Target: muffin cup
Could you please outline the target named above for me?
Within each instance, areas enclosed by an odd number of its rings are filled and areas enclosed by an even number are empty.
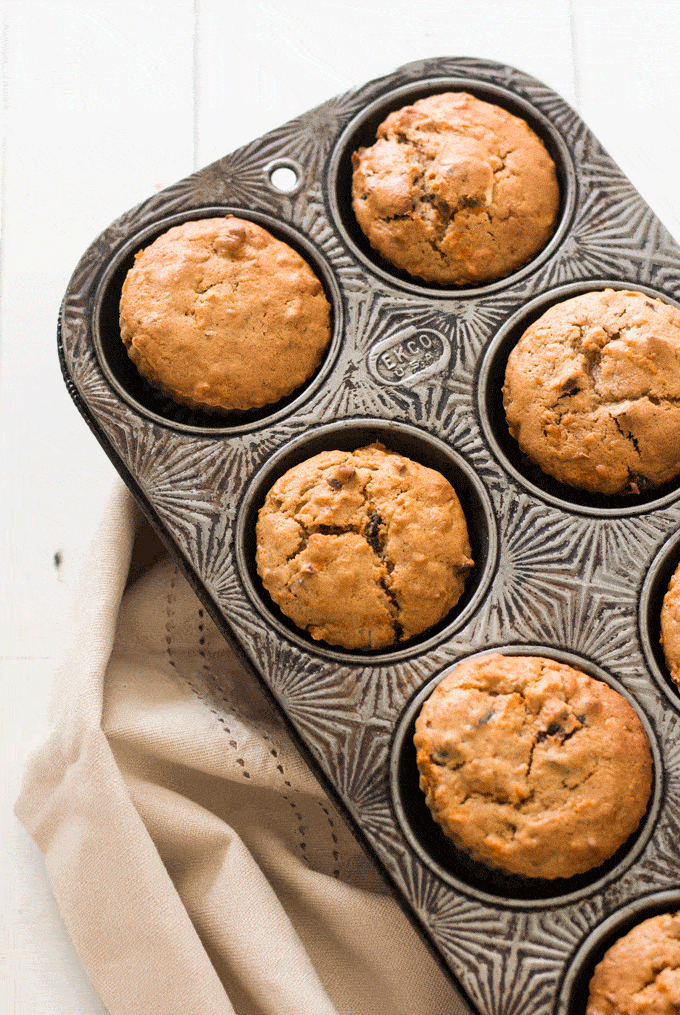
[[[232,207],[210,207],[189,210],[154,222],[128,240],[116,253],[104,270],[95,295],[93,317],[93,342],[102,369],[110,385],[134,410],[160,423],[186,432],[211,436],[241,432],[256,427],[264,421],[271,422],[292,411],[322,383],[332,368],[341,340],[343,325],[343,305],[336,279],[327,262],[305,236],[269,216]],[[214,217],[220,218],[230,214],[254,222],[297,251],[310,266],[322,284],[331,309],[331,340],[320,365],[309,379],[294,392],[274,404],[251,410],[222,413],[181,405],[148,382],[139,372],[129,356],[120,336],[119,309],[122,286],[138,252],[172,227],[188,221]],[[267,168],[269,172],[295,165],[291,160],[279,160]]]
[[[502,645],[492,650],[505,655],[527,655],[551,658],[567,664],[607,684],[627,699],[638,715],[648,736],[652,755],[654,779],[646,814],[638,827],[607,861],[590,871],[568,878],[545,879],[523,877],[490,867],[472,859],[449,839],[431,815],[420,787],[415,748],[413,741],[416,720],[424,703],[451,670],[437,675],[421,688],[405,709],[396,727],[391,751],[390,784],[396,818],[411,847],[438,877],[458,890],[485,902],[505,905],[520,909],[540,909],[570,904],[602,890],[626,871],[644,848],[651,835],[658,815],[661,792],[662,760],[657,740],[649,720],[633,697],[617,680],[588,660],[547,646],[527,645]],[[485,650],[468,658],[474,658],[490,654]]]
[[[480,422],[492,452],[501,465],[531,493],[550,503],[563,509],[596,516],[629,516],[660,508],[676,498],[680,489],[680,474],[670,482],[640,494],[608,496],[589,492],[560,482],[546,473],[523,452],[509,431],[503,401],[503,387],[508,357],[526,330],[552,306],[585,293],[607,289],[637,291],[680,308],[680,302],[667,294],[633,281],[597,279],[572,283],[544,293],[525,304],[505,321],[494,337],[483,358],[477,382],[477,400]]]
[[[574,956],[561,985],[555,1015],[585,1015],[588,998],[589,984],[596,966],[610,947],[636,925],[654,916],[680,910],[680,890],[674,889],[643,896],[616,911],[593,930],[584,941]]]
[[[329,195],[331,214],[340,233],[356,257],[381,279],[418,294],[439,297],[484,296],[512,285],[540,266],[562,242],[569,226],[574,211],[576,181],[573,161],[564,139],[556,126],[535,107],[516,93],[492,83],[480,80],[459,78],[439,78],[415,82],[388,92],[362,110],[345,129],[332,155],[329,170]],[[543,142],[555,164],[560,192],[560,204],[553,235],[546,245],[530,261],[506,276],[480,285],[446,286],[420,279],[394,266],[372,247],[356,220],[352,205],[352,154],[361,147],[369,147],[376,141],[376,130],[390,113],[428,96],[450,91],[465,91],[482,100],[500,107],[526,121]]]
[[[671,578],[680,563],[680,530],[663,544],[650,566],[642,588],[639,607],[639,622],[641,643],[649,669],[659,686],[675,709],[680,710],[680,689],[671,678],[660,639],[660,617],[663,600]]]
[[[463,626],[474,611],[490,582],[497,563],[497,532],[491,503],[484,486],[465,460],[437,439],[412,427],[377,419],[350,419],[322,428],[283,447],[266,463],[246,493],[240,510],[236,533],[236,557],[246,590],[253,604],[283,636],[305,649],[331,659],[352,659],[374,664],[393,661],[425,651]],[[351,451],[378,441],[388,449],[441,473],[453,486],[465,515],[474,566],[466,581],[464,592],[456,605],[444,619],[421,634],[387,649],[370,652],[337,648],[315,640],[282,613],[263,587],[255,563],[255,530],[258,513],[269,491],[278,478],[294,466],[326,450]]]

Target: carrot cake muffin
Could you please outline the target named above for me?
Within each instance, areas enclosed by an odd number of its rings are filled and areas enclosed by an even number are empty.
[[[680,473],[680,311],[673,306],[635,291],[604,290],[585,293],[552,306],[527,329],[508,358],[503,396],[509,430],[521,448],[545,473],[568,485],[604,495],[639,494],[671,480]]]
[[[260,408],[290,394],[315,372],[330,341],[330,309],[320,281],[298,253],[253,222],[230,216],[187,221],[167,231],[139,253],[123,284],[120,308],[121,337],[133,362],[148,381],[181,404],[222,412]]]
[[[667,665],[670,671],[670,675],[676,684],[680,685],[680,564],[671,578],[668,588],[663,600],[660,619],[661,627],[661,640]]]
[[[372,650],[406,641],[440,621],[457,604],[472,566],[465,516],[453,487],[442,475],[376,443],[353,451],[324,451],[289,470],[272,486],[260,511],[256,529],[258,572],[268,593],[286,616],[313,638],[349,649]]]
[[[608,685],[556,660],[541,657],[494,654],[461,661],[437,686],[423,706],[416,722],[415,742],[421,789],[434,819],[459,848],[484,865],[528,878],[568,878],[595,868],[611,857],[636,829],[645,813],[652,786],[651,746],[639,718],[627,700]]]
[[[481,283],[503,277],[525,264],[543,248],[554,232],[560,197],[554,162],[542,142],[525,121],[499,107],[463,92],[449,92],[427,97],[390,114],[378,128],[376,143],[353,154],[353,205],[357,221],[373,247],[392,265],[422,279],[448,285]]]
[[[680,913],[658,915],[642,922],[633,928],[610,948],[596,967],[590,983],[586,1015],[680,1015]]]

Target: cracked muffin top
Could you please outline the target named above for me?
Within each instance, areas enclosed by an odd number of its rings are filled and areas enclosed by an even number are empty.
[[[649,918],[633,928],[610,947],[596,968],[590,983],[588,1004],[585,1015],[680,1015],[680,913],[667,913]]]
[[[171,228],[138,254],[124,282],[120,306],[121,336],[131,358],[144,378],[179,403],[220,412],[261,408],[289,395],[314,373],[330,340],[330,309],[320,281],[298,253],[253,222],[229,216],[187,222]]]
[[[672,678],[676,684],[680,686],[680,564],[672,576],[663,600],[660,618],[661,634],[661,643],[663,647],[665,659]]]
[[[484,865],[528,878],[568,878],[598,866],[614,854],[638,826],[646,810],[653,780],[650,744],[639,718],[625,698],[606,684],[562,663],[543,657],[492,655],[463,660],[441,681],[424,704],[416,721],[415,743],[421,788],[434,819],[459,848]]]
[[[272,487],[259,514],[256,530],[258,572],[267,591],[286,616],[313,638],[349,649],[373,650],[406,641],[441,620],[459,602],[472,563],[465,517],[454,488],[442,475],[376,443],[350,452],[335,450],[320,453],[289,470]]]
[[[638,292],[607,290],[585,293],[553,306],[528,328],[508,358],[503,396],[509,430],[521,448],[544,472],[569,485],[605,495],[641,494],[670,480],[680,473],[680,312],[675,307]]]
[[[500,108],[461,91],[429,96],[390,114],[378,128],[376,143],[353,153],[353,205],[356,219],[373,247],[390,263],[411,274],[446,286],[488,282],[505,276],[522,266],[544,247],[554,232],[560,197],[554,162],[540,139],[523,120]]]

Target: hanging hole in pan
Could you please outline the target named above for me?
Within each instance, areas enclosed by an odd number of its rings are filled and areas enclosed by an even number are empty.
[[[266,166],[264,172],[271,188],[278,193],[291,196],[298,192],[303,186],[303,173],[301,167],[291,159],[279,159]]]

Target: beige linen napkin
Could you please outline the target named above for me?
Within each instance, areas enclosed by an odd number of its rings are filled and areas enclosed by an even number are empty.
[[[16,811],[43,853],[57,903],[83,962],[110,1015],[455,1015],[462,1010],[449,983],[291,743],[255,679],[245,673],[175,565],[159,548],[122,483],[115,489],[76,590],[72,643],[57,679],[54,722],[28,765]]]

